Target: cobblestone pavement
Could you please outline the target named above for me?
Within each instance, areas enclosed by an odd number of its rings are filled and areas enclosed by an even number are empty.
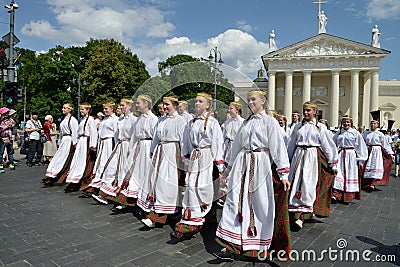
[[[333,206],[331,218],[317,219],[311,223],[307,223],[299,233],[292,233],[293,249],[299,252],[299,260],[304,250],[315,250],[317,259],[321,256],[320,252],[331,249],[331,257],[325,252],[323,261],[303,262],[285,262],[277,260],[254,263],[245,258],[238,258],[234,263],[222,263],[209,253],[219,248],[213,240],[216,226],[210,225],[202,230],[201,234],[190,240],[173,245],[168,243],[173,223],[148,231],[140,231],[142,224],[132,213],[113,215],[108,206],[98,205],[94,200],[82,197],[80,192],[64,193],[63,187],[42,188],[40,179],[45,172],[45,166],[27,168],[22,160],[15,171],[7,171],[0,176],[0,266],[198,266],[209,265],[232,266],[263,266],[267,265],[278,266],[400,266],[400,247],[399,243],[400,225],[400,187],[399,178],[392,178],[389,186],[381,188],[380,192],[364,193],[362,200],[346,205],[337,204]],[[375,261],[365,262],[361,256],[364,250],[370,250],[372,254],[366,256],[373,260],[394,255],[397,259],[384,263]],[[354,249],[360,254],[360,262],[345,261],[347,254],[349,260],[353,259],[351,253]],[[347,246],[341,250],[337,249],[346,242]],[[333,256],[339,257],[336,262],[331,260]]]

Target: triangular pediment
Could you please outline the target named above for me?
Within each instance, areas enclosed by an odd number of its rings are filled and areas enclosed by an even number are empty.
[[[379,107],[379,109],[384,110],[396,110],[397,108],[397,106],[390,102],[386,103],[383,105]]]
[[[283,58],[306,57],[334,56],[365,55],[386,55],[390,53],[390,51],[364,44],[338,37],[327,34],[318,34],[318,35],[286,47],[264,55],[263,58]]]

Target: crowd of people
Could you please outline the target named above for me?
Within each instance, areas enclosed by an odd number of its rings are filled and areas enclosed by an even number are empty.
[[[216,241],[222,248],[212,254],[222,260],[233,261],[235,253],[250,257],[265,257],[272,251],[284,251],[288,257],[291,248],[290,231],[300,231],[305,223],[314,216],[329,217],[331,204],[347,204],[355,199],[360,199],[362,190],[370,193],[379,190],[376,185],[388,185],[392,161],[396,152],[396,167],[395,176],[398,176],[400,160],[400,139],[381,133],[378,119],[371,120],[370,129],[361,133],[354,128],[352,118],[344,115],[339,129],[334,133],[321,121],[317,119],[317,105],[312,102],[304,102],[302,116],[295,112],[289,125],[285,117],[269,110],[265,91],[255,90],[247,94],[247,104],[252,113],[247,119],[242,118],[242,104],[235,102],[230,103],[228,112],[229,117],[221,126],[211,113],[212,97],[205,93],[198,93],[195,100],[195,115],[188,114],[188,102],[171,95],[165,96],[158,107],[159,117],[152,113],[153,100],[147,95],[139,95],[135,100],[122,98],[118,105],[111,101],[104,102],[102,112],[97,114],[98,120],[91,116],[92,108],[89,103],[83,103],[78,107],[82,118],[80,122],[72,115],[75,106],[69,103],[64,104],[62,110],[65,118],[60,122],[57,149],[47,147],[46,158],[49,162],[43,182],[44,186],[66,185],[65,192],[81,191],[83,195],[105,205],[113,204],[112,211],[116,213],[134,212],[142,223],[145,231],[172,221],[176,225],[170,236],[172,242],[182,242],[192,237],[211,224],[218,225],[216,232]],[[42,125],[34,111],[25,128],[29,136],[29,153],[27,161],[28,166],[32,166],[35,152],[40,163]],[[53,139],[55,128],[51,118],[46,117],[43,131],[49,141]],[[217,221],[216,208],[222,206],[222,217]],[[132,112],[134,107],[140,113],[135,116]],[[9,125],[2,120],[0,127],[3,132],[3,125]],[[3,140],[2,147],[8,149]]]

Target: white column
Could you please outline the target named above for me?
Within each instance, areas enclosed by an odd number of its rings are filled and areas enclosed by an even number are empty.
[[[379,106],[379,101],[378,103],[379,97],[379,76],[379,72],[378,70],[375,70],[371,71],[371,81],[370,100],[370,111],[373,111],[378,110]]]
[[[359,123],[358,117],[359,101],[359,74],[360,70],[352,70],[350,71],[351,75],[351,86],[350,105],[350,115],[353,119],[354,126],[358,127]]]
[[[302,104],[306,102],[311,100],[311,75],[312,71],[310,70],[306,70],[308,71],[303,71],[303,76],[304,74],[303,81],[303,102]]]
[[[333,71],[332,72],[331,91],[331,116],[330,125],[334,127],[338,127],[339,113],[339,75],[340,71],[336,70],[335,70]]]
[[[369,128],[370,116],[370,90],[371,80],[371,76],[370,72],[366,72],[363,76],[363,90],[364,88],[363,95],[363,104],[362,111],[363,109],[362,116],[362,126],[366,127],[366,129]]]
[[[272,71],[268,71],[268,102],[271,110],[275,110],[275,92],[276,88],[275,87],[276,81],[275,76],[276,72]]]
[[[293,72],[285,72],[285,95],[284,110],[284,114],[286,117],[287,118],[291,118],[292,112],[292,97],[293,79]]]

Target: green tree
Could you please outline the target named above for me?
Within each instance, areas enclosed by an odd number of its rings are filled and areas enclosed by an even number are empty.
[[[186,100],[195,98],[198,92],[204,92],[214,95],[214,67],[207,61],[202,60],[186,55],[175,55],[158,64],[159,69],[161,76],[171,84],[171,91],[181,99],[185,99]],[[217,106],[217,110],[223,109],[223,106],[228,104],[234,100],[234,94],[231,90],[233,86],[224,76],[223,72],[217,68],[216,72],[217,90],[217,99],[219,103]]]
[[[132,97],[137,89],[150,77],[145,68],[145,64],[139,60],[138,56],[125,47],[120,43],[112,39],[105,39],[103,40],[90,40],[87,44],[88,50],[88,59],[82,74],[82,79],[84,83],[82,94],[82,99],[92,104],[95,109],[99,109],[104,101],[109,100],[119,101],[123,97]]]

